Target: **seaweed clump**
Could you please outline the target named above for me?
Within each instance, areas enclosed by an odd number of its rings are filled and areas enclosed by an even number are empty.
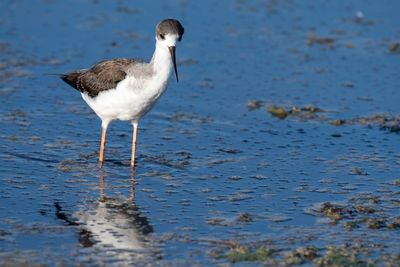
[[[293,116],[298,118],[302,120],[323,120],[321,119],[325,118],[318,114],[318,113],[325,112],[322,109],[311,105],[308,105],[303,107],[293,106],[289,109],[287,109],[283,107],[274,105],[270,105],[267,110],[272,115],[281,119],[284,119],[289,116]]]
[[[310,264],[322,267],[352,266],[356,267],[360,266],[373,266],[378,263],[385,263],[389,266],[396,266],[400,261],[400,257],[395,254],[387,254],[375,259],[370,258],[369,249],[363,246],[356,245],[354,246],[346,243],[338,246],[328,246],[320,248],[313,246],[299,247],[295,249],[284,248],[278,249],[264,242],[254,242],[246,245],[238,243],[234,241],[227,241],[220,243],[221,247],[214,249],[208,255],[217,260],[223,261],[225,260],[233,264],[248,262],[257,262],[267,266],[301,266],[305,264]]]

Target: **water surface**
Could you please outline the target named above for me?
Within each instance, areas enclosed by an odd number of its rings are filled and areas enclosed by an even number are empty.
[[[319,257],[324,257],[328,246],[356,248],[361,261],[381,261],[387,255],[397,255],[400,250],[399,219],[399,190],[400,152],[399,134],[377,123],[362,123],[358,118],[377,115],[399,117],[400,49],[392,49],[399,41],[398,11],[400,3],[396,1],[207,1],[154,1],[150,2],[50,1],[3,1],[0,5],[0,102],[0,186],[0,263],[65,264],[101,265],[139,263],[153,265],[204,265],[237,262],[231,252],[240,247],[266,247],[275,251],[272,257],[281,264],[288,263],[286,254],[309,245],[318,248]],[[100,121],[81,99],[79,93],[51,75],[89,66],[102,59],[118,57],[136,57],[149,60],[153,52],[155,23],[166,17],[178,18],[185,27],[185,35],[177,50],[180,82],[170,81],[169,88],[152,111],[140,122],[135,183],[131,184],[130,161],[131,125],[125,122],[114,122],[109,126],[105,166],[101,173],[96,165],[100,133]],[[273,105],[288,110],[313,106],[324,111],[310,114],[290,115],[281,120],[266,110]],[[335,203],[339,216],[320,207],[326,202]],[[333,120],[354,120],[353,124],[331,125]],[[250,111],[247,103],[258,99],[259,107]],[[313,260],[304,260],[302,264],[312,264]]]

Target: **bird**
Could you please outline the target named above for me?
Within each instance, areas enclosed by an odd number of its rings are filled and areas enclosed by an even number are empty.
[[[101,120],[101,129],[102,127],[99,156],[99,166],[103,167],[107,128],[113,120],[130,121],[133,127],[133,131],[131,157],[131,167],[133,171],[135,167],[135,160],[138,126],[140,118],[151,110],[154,105],[167,88],[169,78],[173,69],[175,73],[176,81],[179,82],[176,60],[176,46],[182,39],[184,32],[184,28],[180,22],[175,19],[169,18],[161,21],[156,25],[155,48],[153,55],[149,63],[144,62],[138,59],[126,58],[118,58],[101,61],[87,69],[81,69],[59,75],[62,80],[80,92],[83,99]]]

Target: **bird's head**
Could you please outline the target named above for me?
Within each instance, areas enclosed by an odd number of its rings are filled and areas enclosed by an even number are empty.
[[[157,42],[168,49],[171,55],[177,81],[179,81],[176,63],[175,50],[177,43],[180,42],[184,33],[184,28],[178,20],[172,19],[165,19],[159,23],[156,27],[156,38]]]

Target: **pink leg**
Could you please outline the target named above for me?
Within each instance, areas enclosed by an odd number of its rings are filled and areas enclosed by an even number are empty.
[[[100,148],[99,157],[99,167],[101,168],[103,166],[104,158],[104,154],[106,139],[106,134],[107,128],[102,127],[102,132]]]
[[[132,170],[134,170],[135,166],[135,161],[136,147],[137,133],[137,129],[138,125],[137,123],[133,123],[133,134],[132,145],[132,149],[131,166]]]

